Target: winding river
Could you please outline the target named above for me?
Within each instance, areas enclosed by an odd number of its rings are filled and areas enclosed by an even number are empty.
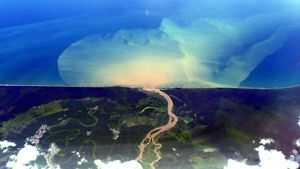
[[[142,163],[146,163],[143,161],[143,157],[145,150],[146,147],[151,145],[151,143],[154,147],[154,150],[153,150],[156,156],[156,159],[149,163],[148,164],[150,165],[151,169],[155,169],[155,166],[157,162],[161,159],[160,152],[161,146],[163,145],[158,142],[160,134],[161,134],[171,129],[176,125],[178,121],[178,117],[172,112],[173,106],[173,102],[169,95],[159,89],[155,88],[144,88],[144,90],[158,93],[161,96],[167,101],[167,112],[169,116],[169,118],[168,123],[162,126],[156,128],[147,133],[147,134],[140,144],[139,147],[139,154],[136,160]]]

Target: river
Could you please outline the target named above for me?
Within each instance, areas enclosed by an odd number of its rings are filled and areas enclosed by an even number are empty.
[[[136,160],[142,163],[146,163],[143,161],[143,157],[145,150],[146,146],[154,145],[154,150],[153,150],[156,156],[156,159],[149,163],[148,163],[151,168],[151,169],[155,169],[155,166],[157,162],[161,159],[160,150],[162,146],[163,145],[158,142],[159,140],[160,134],[161,134],[171,129],[176,125],[178,121],[178,117],[173,113],[173,107],[174,105],[172,100],[169,95],[159,89],[155,88],[150,88],[148,87],[143,89],[146,91],[155,92],[157,93],[164,98],[167,102],[167,111],[169,118],[168,123],[151,130],[151,131],[147,133],[147,134],[140,144],[139,147],[139,154]]]

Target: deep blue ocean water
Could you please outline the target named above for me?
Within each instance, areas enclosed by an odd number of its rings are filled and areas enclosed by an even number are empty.
[[[60,76],[57,63],[60,55],[74,43],[79,41],[87,36],[96,34],[100,36],[110,35],[120,30],[146,29],[160,29],[167,19],[173,21],[182,32],[171,33],[178,39],[200,37],[192,40],[196,46],[202,42],[204,47],[200,46],[199,51],[206,51],[197,53],[197,48],[192,50],[194,57],[205,64],[200,64],[199,67],[208,66],[210,74],[196,74],[199,78],[216,83],[234,85],[262,87],[281,87],[300,84],[300,69],[299,34],[300,3],[296,0],[276,1],[267,0],[261,1],[238,1],[234,0],[226,1],[215,0],[211,1],[171,0],[158,1],[118,0],[109,1],[95,0],[69,0],[65,1],[53,0],[29,0],[25,1],[13,0],[1,0],[0,5],[0,83],[7,84],[67,84]],[[240,63],[242,75],[235,74],[237,65],[230,65],[234,63]],[[168,33],[174,31],[174,27],[166,27]],[[276,40],[265,46],[260,44],[268,43],[272,38]],[[259,55],[266,50],[270,51],[261,56]],[[236,76],[242,80],[235,81]],[[262,49],[256,50],[259,45]],[[246,58],[249,54],[252,57]],[[181,44],[186,48],[186,44]],[[187,37],[186,32],[190,33]]]

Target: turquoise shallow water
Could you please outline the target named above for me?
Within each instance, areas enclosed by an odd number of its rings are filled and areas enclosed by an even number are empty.
[[[143,60],[149,64],[157,56],[162,57],[161,64],[173,62],[163,71],[168,80],[167,86],[194,87],[235,86],[272,87],[281,87],[295,85],[300,83],[300,69],[299,46],[297,41],[299,34],[300,3],[296,0],[275,1],[267,0],[262,1],[232,0],[224,2],[219,0],[189,1],[178,0],[174,1],[167,0],[161,1],[142,1],[132,0],[124,2],[119,0],[107,2],[94,0],[82,1],[41,1],[33,0],[22,2],[3,0],[0,5],[0,83],[19,84],[54,84],[107,85],[100,80],[107,71],[111,72],[110,65],[117,65],[125,69],[129,66],[133,68],[132,61]],[[103,66],[85,67],[84,63],[98,63]],[[90,37],[98,37],[96,41],[85,41]],[[128,72],[120,77],[128,76],[132,72]],[[72,53],[72,56],[65,57],[67,53]],[[120,61],[114,59],[121,57]],[[155,68],[160,70],[159,65]]]

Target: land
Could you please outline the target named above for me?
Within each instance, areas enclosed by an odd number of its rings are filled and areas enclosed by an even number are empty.
[[[0,127],[1,140],[13,141],[22,147],[26,138],[32,137],[42,125],[49,125],[49,130],[43,136],[39,145],[40,149],[46,151],[54,142],[60,150],[53,158],[53,162],[60,165],[64,169],[80,167],[85,168],[95,168],[92,160],[99,159],[104,161],[113,160],[129,161],[136,158],[139,152],[138,146],[149,131],[168,122],[167,103],[162,97],[154,93],[137,89],[116,87],[112,88],[53,87],[15,86],[2,86],[0,90]],[[257,153],[254,149],[262,138],[271,138],[276,141],[272,146],[288,156],[293,149],[299,150],[294,141],[300,137],[300,128],[298,124],[300,112],[300,87],[282,89],[224,89],[220,88],[210,89],[168,89],[163,91],[171,97],[174,103],[173,112],[178,116],[179,120],[175,127],[160,136],[159,141],[162,145],[161,152],[161,159],[157,165],[158,169],[176,168],[187,169],[222,169],[229,158],[240,160],[247,159],[247,163],[254,164],[259,163]],[[4,166],[13,150],[1,155],[0,165]],[[79,158],[74,152],[78,152],[88,160],[79,166],[78,162]],[[155,154],[149,152],[144,159],[150,161],[154,159]],[[42,165],[47,164],[46,160],[41,158],[37,160]]]

